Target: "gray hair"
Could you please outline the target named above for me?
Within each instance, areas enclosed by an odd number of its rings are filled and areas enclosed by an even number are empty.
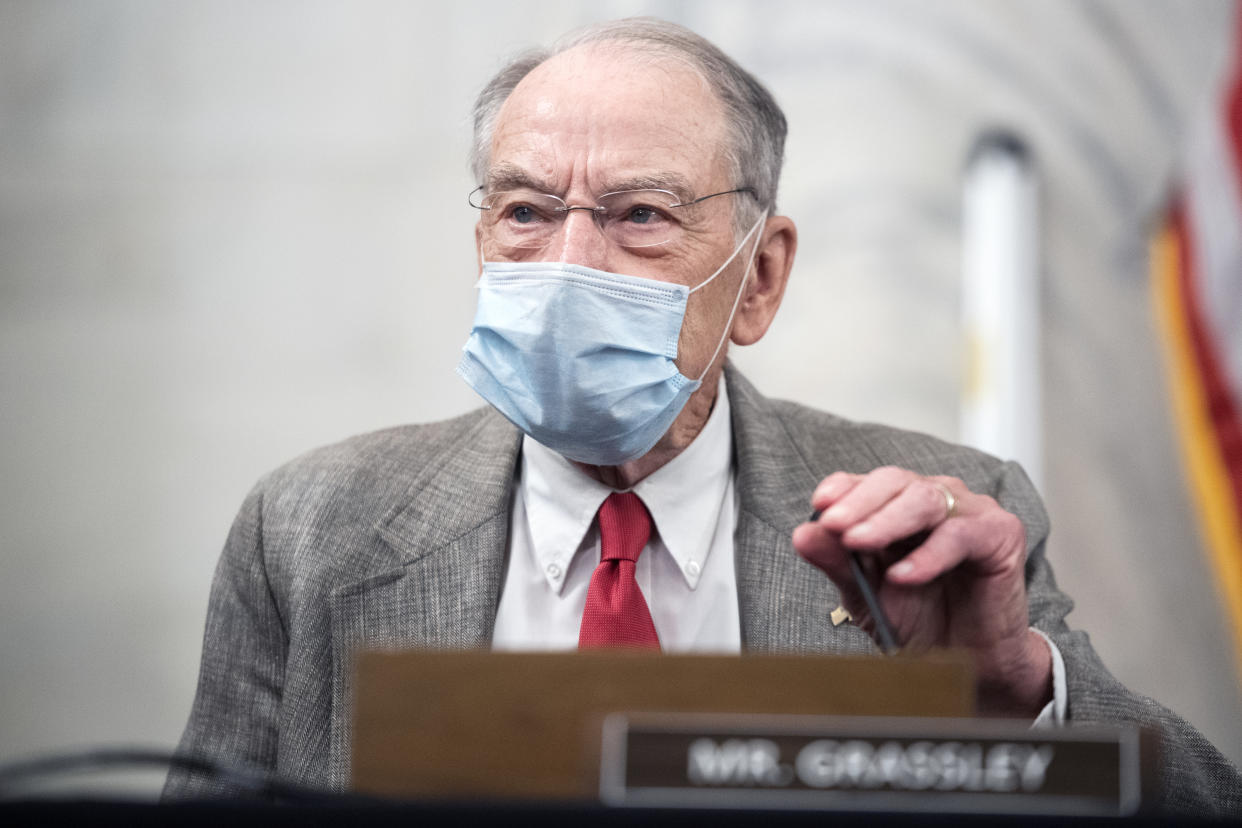
[[[620,42],[686,60],[702,77],[721,103],[728,127],[725,151],[734,179],[734,186],[753,188],[759,208],[774,213],[787,129],[784,114],[764,85],[716,46],[683,26],[652,18],[631,18],[595,24],[570,33],[549,49],[537,49],[522,54],[503,67],[480,92],[473,110],[473,144],[469,161],[477,182],[485,182],[494,127],[501,107],[523,78],[546,60],[578,46],[591,43]],[[738,210],[739,225],[752,223],[758,211]]]

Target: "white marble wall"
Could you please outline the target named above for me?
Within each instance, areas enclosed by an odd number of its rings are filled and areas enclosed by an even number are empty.
[[[976,132],[998,123],[1024,132],[1039,162],[1045,197],[1047,495],[1055,526],[1052,556],[1104,658],[1126,682],[1182,710],[1235,759],[1242,758],[1238,675],[1187,510],[1167,419],[1146,294],[1145,236],[1190,116],[1204,103],[1221,68],[1231,6],[1223,2],[812,2],[552,2],[535,5],[492,2],[49,2],[6,0],[0,17],[0,761],[56,747],[119,741],[172,745],[189,710],[210,573],[236,506],[259,474],[311,446],[392,423],[446,417],[477,402],[452,371],[471,316],[474,267],[465,151],[470,98],[504,56],[588,20],[650,12],[694,26],[763,77],[785,107],[792,127],[781,206],[802,228],[799,262],[784,310],[766,341],[736,357],[765,391],[848,414],[955,436],[961,370],[957,299],[960,166]]]

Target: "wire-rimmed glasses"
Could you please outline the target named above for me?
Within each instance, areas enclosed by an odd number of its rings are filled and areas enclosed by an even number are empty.
[[[595,205],[570,205],[558,196],[527,189],[485,193],[480,186],[470,193],[469,203],[481,211],[483,231],[498,243],[514,248],[540,248],[550,243],[571,211],[580,210],[589,212],[605,237],[622,247],[633,248],[651,247],[678,241],[684,231],[685,209],[719,196],[740,193],[754,194],[753,188],[745,187],[710,194],[691,200],[683,200],[669,190],[643,189],[610,192],[597,197]]]

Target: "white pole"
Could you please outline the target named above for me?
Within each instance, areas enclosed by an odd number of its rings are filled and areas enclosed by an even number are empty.
[[[964,180],[962,310],[967,356],[960,425],[962,441],[1002,458],[1019,460],[1038,488],[1043,480],[1041,396],[1038,191],[1033,167],[1022,142],[1009,133],[990,133],[981,138],[970,155]]]

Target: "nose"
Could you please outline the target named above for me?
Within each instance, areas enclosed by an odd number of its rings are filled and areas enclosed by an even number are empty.
[[[569,264],[575,264],[602,270],[608,270],[609,243],[598,225],[592,212],[588,209],[569,209],[558,233],[554,238],[549,253],[554,261]]]

